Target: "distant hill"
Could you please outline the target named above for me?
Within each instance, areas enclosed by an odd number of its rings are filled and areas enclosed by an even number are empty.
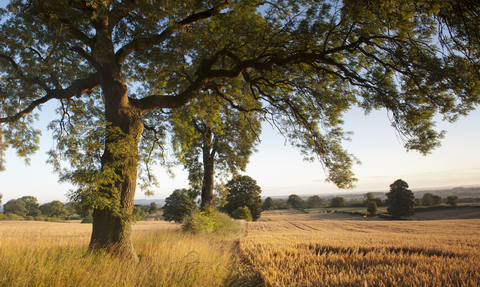
[[[435,195],[441,196],[443,198],[448,197],[446,196],[454,195],[460,198],[471,197],[480,197],[480,187],[471,187],[467,188],[461,187],[455,187],[457,188],[448,189],[428,190],[414,191],[415,196],[418,197],[422,197],[426,192],[431,193]]]
[[[446,198],[447,196],[454,195],[460,198],[471,198],[480,197],[480,187],[455,187],[457,188],[443,189],[442,188],[436,189],[432,188],[427,190],[413,190],[415,197],[420,198],[426,193],[430,193],[441,196],[442,198]],[[344,198],[348,200],[355,199],[363,199],[365,194],[369,192],[369,191],[362,192],[345,194],[332,193],[330,194],[317,194],[299,195],[305,199],[313,195],[317,195],[325,199],[330,199],[334,197],[339,196]],[[384,199],[386,198],[385,194],[389,192],[388,190],[384,191],[379,191],[373,192],[374,196]],[[288,195],[286,196],[270,196],[273,199],[287,199]],[[262,196],[262,200],[265,200],[268,196]]]
[[[163,206],[165,203],[165,199],[136,199],[135,201],[134,199],[134,204],[145,205],[149,205],[153,202],[155,202],[156,203],[158,207]]]

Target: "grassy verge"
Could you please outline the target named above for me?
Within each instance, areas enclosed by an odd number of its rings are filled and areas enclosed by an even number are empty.
[[[236,242],[242,234],[222,233],[221,235],[184,233],[169,226],[167,230],[158,229],[159,224],[142,225],[134,232],[134,245],[141,261],[135,264],[107,254],[96,254],[87,252],[88,233],[77,234],[73,231],[53,231],[52,227],[61,223],[39,222],[24,222],[28,224],[40,224],[35,231],[25,231],[20,225],[10,230],[0,230],[0,263],[0,286],[225,286],[239,286],[246,281],[245,276],[237,271],[242,269],[241,265],[234,255]],[[77,225],[81,224],[69,224],[69,226]]]

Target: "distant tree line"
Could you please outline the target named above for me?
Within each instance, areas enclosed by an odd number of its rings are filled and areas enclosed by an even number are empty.
[[[329,199],[314,195],[307,198],[303,198],[295,194],[290,195],[287,199],[274,199],[267,197],[262,206],[262,210],[287,209],[296,209],[300,210],[333,207],[331,208],[346,207],[366,207],[368,216],[376,215],[379,207],[386,207],[390,214],[395,214],[395,218],[405,217],[413,215],[413,206],[437,206],[445,203],[448,205],[457,206],[458,196],[449,196],[445,199],[431,193],[425,193],[422,198],[415,198],[412,192],[408,188],[408,184],[400,179],[390,186],[390,192],[386,194],[385,200],[380,197],[376,197],[372,191],[365,194],[363,199],[353,199],[347,200],[343,197],[337,196]]]
[[[25,196],[15,199],[11,199],[3,205],[3,214],[9,219],[33,219],[42,217],[57,218],[65,218],[72,215],[76,214],[75,204],[70,202],[66,204],[56,200],[40,205],[36,197],[32,196]]]
[[[302,210],[306,209],[310,209],[332,207],[368,207],[370,202],[375,202],[379,206],[384,206],[388,205],[379,197],[375,198],[372,192],[370,192],[365,195],[365,200],[355,199],[346,200],[344,197],[338,196],[329,199],[327,198],[323,198],[317,195],[315,195],[305,198],[303,198],[298,195],[294,194],[290,195],[287,199],[273,199],[270,197],[266,198],[263,204],[263,210],[286,209],[290,209],[292,208]]]
[[[92,210],[83,204],[71,201],[64,204],[60,201],[56,200],[40,205],[37,198],[33,196],[24,196],[20,198],[10,200],[3,205],[3,217],[12,220],[25,219],[29,220],[54,219],[83,219],[83,222],[91,222]],[[133,209],[133,213],[136,220],[141,220],[148,214],[159,210],[155,202],[154,202],[149,205],[135,205]],[[0,205],[2,197],[0,193]]]

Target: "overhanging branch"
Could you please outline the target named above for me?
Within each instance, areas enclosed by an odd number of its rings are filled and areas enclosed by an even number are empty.
[[[100,84],[100,80],[98,74],[96,73],[86,78],[76,81],[66,89],[57,89],[49,91],[46,95],[32,102],[27,108],[12,116],[9,116],[4,118],[0,118],[0,123],[14,122],[22,118],[31,113],[34,109],[52,99],[64,99],[71,98],[75,96],[80,97],[83,93],[87,93],[90,91],[96,86]]]
[[[159,108],[177,108],[185,105],[198,96],[200,92],[210,84],[212,80],[220,78],[237,78],[248,69],[252,69],[262,73],[273,71],[275,66],[280,67],[301,63],[307,63],[324,64],[334,66],[343,73],[345,78],[349,79],[353,79],[359,83],[363,83],[367,81],[354,71],[347,69],[343,64],[336,62],[328,56],[342,51],[350,51],[359,47],[360,45],[365,44],[374,39],[393,39],[390,37],[382,36],[362,37],[349,44],[323,51],[314,51],[310,52],[300,51],[293,52],[289,55],[285,57],[279,57],[274,54],[268,55],[259,59],[252,59],[242,60],[232,53],[226,50],[222,50],[216,53],[209,59],[202,60],[200,65],[195,73],[196,79],[182,92],[175,96],[154,95],[138,100],[131,99],[131,103],[142,111],[143,114],[149,111]],[[236,63],[229,69],[213,69],[214,65],[223,54],[233,59]]]
[[[121,66],[125,60],[128,55],[134,51],[139,47],[144,46],[152,46],[157,45],[163,42],[175,32],[193,23],[197,22],[201,20],[210,18],[218,14],[230,5],[230,1],[227,0],[222,4],[202,12],[196,13],[190,15],[184,19],[173,24],[169,26],[159,34],[152,37],[146,38],[137,38],[128,43],[116,52],[116,61],[119,66]]]

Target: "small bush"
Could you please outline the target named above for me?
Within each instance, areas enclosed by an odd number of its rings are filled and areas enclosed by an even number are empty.
[[[214,227],[214,220],[212,214],[214,213],[205,212],[201,212],[195,211],[184,219],[183,230],[186,231],[194,233],[209,233],[213,231]]]
[[[202,212],[194,211],[190,216],[186,217],[185,221],[182,227],[184,231],[188,232],[197,233],[237,233],[243,231],[239,223],[235,221],[227,215],[216,211],[208,212],[204,211]]]
[[[217,232],[232,233],[238,233],[243,231],[242,227],[241,226],[238,222],[234,220],[228,215],[224,213],[218,212],[216,212],[216,220],[215,229],[213,229]]]
[[[251,214],[250,211],[247,206],[243,206],[245,207],[240,207],[236,209],[233,213],[233,217],[236,219],[244,219],[248,221],[252,221],[253,219]]]
[[[334,213],[338,213],[347,214],[354,216],[362,216],[362,217],[366,215],[365,213],[356,211],[347,211],[335,210]]]
[[[15,221],[20,219],[20,217],[16,214],[14,214],[10,213],[12,214],[7,214],[7,219],[10,220],[15,220]]]
[[[88,215],[88,216],[82,219],[81,223],[93,223],[93,217],[92,215]]]
[[[390,214],[386,213],[381,213],[383,214],[379,214],[379,217],[383,219],[392,220],[392,216]]]
[[[82,219],[80,215],[71,215],[73,216],[69,216],[65,219],[68,220],[80,220]]]
[[[372,216],[376,215],[377,211],[377,206],[376,202],[373,202],[373,201],[369,203],[367,209],[368,214]]]
[[[410,218],[395,218],[389,214],[387,213],[381,213],[383,214],[379,214],[379,217],[383,219],[390,220],[407,221],[415,221],[414,219]]]

